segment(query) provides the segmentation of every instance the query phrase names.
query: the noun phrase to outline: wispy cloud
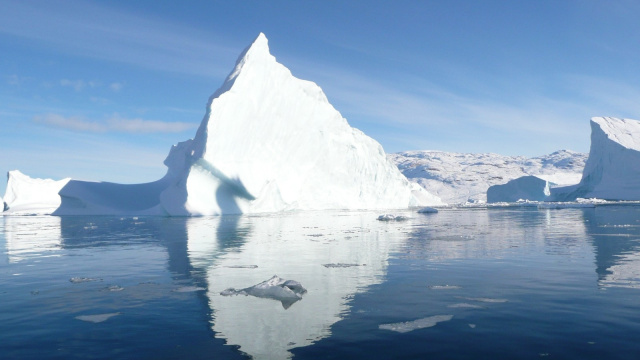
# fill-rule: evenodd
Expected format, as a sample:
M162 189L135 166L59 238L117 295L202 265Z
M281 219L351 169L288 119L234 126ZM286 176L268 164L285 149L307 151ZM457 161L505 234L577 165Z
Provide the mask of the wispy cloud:
M119 92L124 86L124 84L118 82L114 82L109 85L109 89L113 91L114 92Z
M67 117L57 114L47 114L34 117L35 122L51 126L79 132L111 132L134 133L178 133L196 128L197 124L185 122L166 122L154 120L148 120L137 118L123 118L116 114L103 121L94 121L79 117Z
M236 46L226 47L224 38L191 28L115 10L105 5L87 2L49 0L51 1L20 1L3 3L0 15L0 34L10 35L55 46L56 50L77 55L130 64L150 69L191 74L202 76L218 76L227 72L228 62L221 59L234 59L238 51Z

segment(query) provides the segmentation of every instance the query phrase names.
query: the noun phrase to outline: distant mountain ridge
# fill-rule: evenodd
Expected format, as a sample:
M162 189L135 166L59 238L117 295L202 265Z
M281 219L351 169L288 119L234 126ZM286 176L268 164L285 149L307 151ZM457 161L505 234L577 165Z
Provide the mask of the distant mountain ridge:
M547 155L530 158L522 156L507 156L490 153L461 153L424 150L426 151L410 151L388 154L388 158L397 165L401 172L410 180L420 185L433 194L441 198L444 202L452 204L470 202L486 202L486 191L490 186L504 184L511 180L524 176L533 175L557 185L568 185L577 184L581 178L588 154L575 152L568 150L560 150Z

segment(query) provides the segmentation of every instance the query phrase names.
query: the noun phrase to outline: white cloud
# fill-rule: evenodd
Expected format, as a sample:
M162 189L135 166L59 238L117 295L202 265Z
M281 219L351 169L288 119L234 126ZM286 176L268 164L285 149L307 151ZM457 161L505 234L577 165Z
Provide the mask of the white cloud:
M64 87L72 87L75 91L79 92L83 90L87 85L84 80L75 80L63 79L61 80L60 81L60 85Z
M153 120L148 120L137 118L130 119L121 117L116 114L104 121L93 121L78 117L66 117L56 114L47 114L40 116L33 117L35 122L73 131L84 132L110 132L133 133L177 133L196 128L198 124L183 122L168 122Z
M114 92L119 92L124 86L124 84L118 82L114 82L109 85L109 89L113 91Z

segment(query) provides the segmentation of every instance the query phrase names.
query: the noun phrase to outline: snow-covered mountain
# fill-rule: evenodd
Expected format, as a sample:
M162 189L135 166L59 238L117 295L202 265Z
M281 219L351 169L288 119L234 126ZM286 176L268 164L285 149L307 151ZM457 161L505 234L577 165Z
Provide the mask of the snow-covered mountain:
M550 199L558 201L574 200L578 198L596 198L610 200L640 200L640 121L627 119L621 119L610 117L593 117L591 121L591 144L589 156L580 182L576 186L552 189Z
M488 153L480 154L443 152L439 151L410 151L387 155L398 167L405 176L439 197L445 202L449 203L482 202L487 200L486 192L491 185L504 184L511 180L524 176L533 175L558 185L564 185L575 184L579 182L588 155L565 150L560 150L548 155L531 158L520 156L506 156Z
M194 138L173 146L165 162L169 170L163 179L147 184L127 185L70 180L60 191L61 205L53 214L86 214L212 215L216 214L273 212L292 210L405 208L413 206L442 204L439 199L405 178L394 164L388 160L380 144L351 126L328 101L322 90L315 83L296 78L270 54L266 37L262 33L240 56L233 70L219 89L210 97L205 116ZM7 202L9 212L15 211L13 203Z

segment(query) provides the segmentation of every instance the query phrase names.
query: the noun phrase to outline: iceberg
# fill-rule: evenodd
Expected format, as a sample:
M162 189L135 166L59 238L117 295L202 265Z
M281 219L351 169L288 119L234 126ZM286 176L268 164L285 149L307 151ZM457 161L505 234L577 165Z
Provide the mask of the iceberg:
M49 179L32 178L24 174L17 170L7 172L7 186L3 201L3 211L16 214L51 213L60 206L61 200L58 192L71 180L68 178L57 181Z
M580 181L587 156L587 154L564 150L560 150L549 154L531 158L520 156L507 156L489 153L460 153L427 150L423 151L409 151L387 155L409 180L423 187L449 204L480 203L487 201L486 193L489 187L504 184L509 181L524 176L534 176L559 186L574 185Z
M262 33L240 55L234 68L222 85L209 99L205 115L194 138L174 145L164 163L168 168L166 175L158 181L146 184L129 185L71 180L59 192L60 206L52 213L56 215L102 214L107 215L165 215L184 216L275 212L295 210L354 209L385 209L442 204L441 200L414 183L409 182L386 156L380 144L351 126L329 102L320 87L312 82L298 79L270 53L266 36Z
M487 192L487 202L513 202L519 200L562 202L560 206L542 205L541 208L558 208L570 207L565 203L587 198L620 201L640 201L640 121L627 119L621 119L610 117L593 117L590 122L592 131L590 151L579 183L567 186L549 187L549 183L542 179L533 177L521 177L505 184L490 187ZM595 204L583 204L578 207L593 207Z
M510 181L502 185L495 185L488 188L487 193L487 203L506 202L516 202L519 200L544 201L550 194L549 182L538 177L534 176L525 176Z
M575 186L558 188L552 190L551 198L555 201L572 201L578 198L595 198L607 200L624 200L635 201L640 200L640 121L628 119L622 119L610 117L593 117L591 121L591 145L589 155L583 173L581 181Z

